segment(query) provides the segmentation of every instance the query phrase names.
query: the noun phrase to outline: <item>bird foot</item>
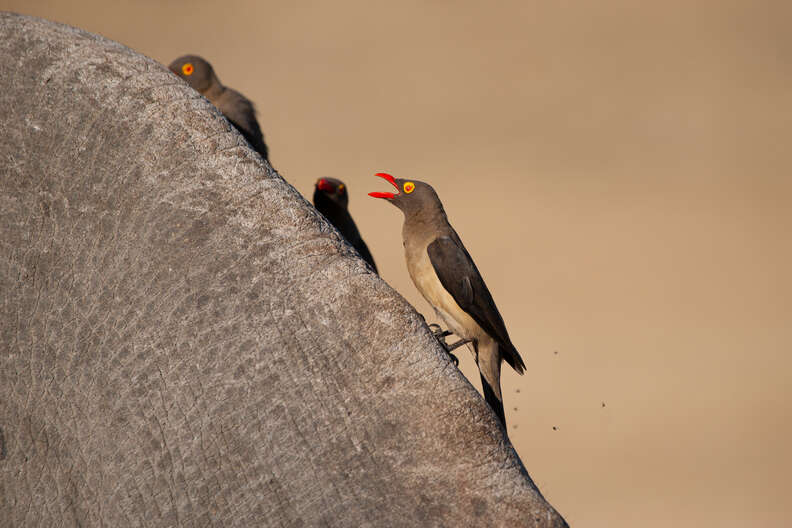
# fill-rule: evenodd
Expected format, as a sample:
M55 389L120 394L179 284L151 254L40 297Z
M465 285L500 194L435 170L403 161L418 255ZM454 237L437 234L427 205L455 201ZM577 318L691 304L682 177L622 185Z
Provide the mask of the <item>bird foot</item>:
M443 339L443 344L445 337L452 334L452 332L448 330L443 331L441 327L438 324L434 323L428 325L434 336L439 339Z
M458 367L459 361L456 355L452 354L451 351L456 348L462 343L456 343L453 345L447 345L445 338L453 333L447 330L443 331L439 325L435 324L430 324L429 327L435 337L441 345L455 366Z

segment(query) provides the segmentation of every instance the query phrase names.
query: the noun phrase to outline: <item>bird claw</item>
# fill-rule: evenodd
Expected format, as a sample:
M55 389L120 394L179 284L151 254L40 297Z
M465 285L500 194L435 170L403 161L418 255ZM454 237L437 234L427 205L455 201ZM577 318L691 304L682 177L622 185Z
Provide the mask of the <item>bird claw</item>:
M433 323L428 325L434 336L444 344L444 338L447 336L452 334L452 332L448 330L443 331L441 327L437 323Z
M443 331L439 324L432 324L428 325L434 336L447 354L454 365L458 368L459 362L458 357L450 352L470 340L461 341L452 345L447 345L445 338L453 333L448 330Z
M456 355L455 355L447 350L446 351L446 352L454 366L457 367L459 366L459 360Z

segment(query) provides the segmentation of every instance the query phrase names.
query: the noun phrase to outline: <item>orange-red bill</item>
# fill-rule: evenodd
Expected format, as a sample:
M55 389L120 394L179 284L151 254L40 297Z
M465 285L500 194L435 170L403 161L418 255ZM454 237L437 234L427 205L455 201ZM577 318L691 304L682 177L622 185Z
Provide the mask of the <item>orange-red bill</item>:
M326 191L330 192L334 190L334 188L332 184L323 178L317 182L317 188L322 191Z
M378 173L374 175L384 179L392 184L397 190L396 194L388 192L373 192L367 193L371 196L377 198L393 199L399 192L399 188L392 176L386 173Z

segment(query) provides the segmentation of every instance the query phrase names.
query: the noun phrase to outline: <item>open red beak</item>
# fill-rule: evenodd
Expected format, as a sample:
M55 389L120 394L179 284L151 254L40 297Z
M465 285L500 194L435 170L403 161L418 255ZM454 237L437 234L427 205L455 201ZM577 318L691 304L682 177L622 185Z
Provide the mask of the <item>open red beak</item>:
M388 192L370 192L369 195L370 196L377 198L393 199L396 195L400 193L399 188L392 176L386 173L378 173L374 175L380 177L389 182L396 188L397 192L396 194Z

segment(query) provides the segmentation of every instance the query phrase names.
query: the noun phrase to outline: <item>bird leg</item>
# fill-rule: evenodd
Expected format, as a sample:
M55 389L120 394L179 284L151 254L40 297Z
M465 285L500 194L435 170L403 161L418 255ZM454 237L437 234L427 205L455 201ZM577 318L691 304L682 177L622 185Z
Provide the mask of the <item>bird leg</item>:
M449 354L453 350L463 345L470 343L474 342L473 341L472 339L461 339L461 340L451 345L446 345L446 349Z
M430 329L433 333L436 338L440 339L452 334L450 330L443 331L439 325L435 323L428 325Z
M459 346L459 343L449 346L446 342L444 338L454 333L448 330L443 331L439 325L434 323L428 325L434 336L438 341L446 352L454 365L458 367L459 363L458 359L451 351Z
M446 343L444 338L448 336L453 334L453 332L449 330L443 331L439 325L434 323L427 326L432 330L435 337L439 340L446 350L448 352L449 352L461 346L472 342L472 339L462 339L452 345L449 345Z

